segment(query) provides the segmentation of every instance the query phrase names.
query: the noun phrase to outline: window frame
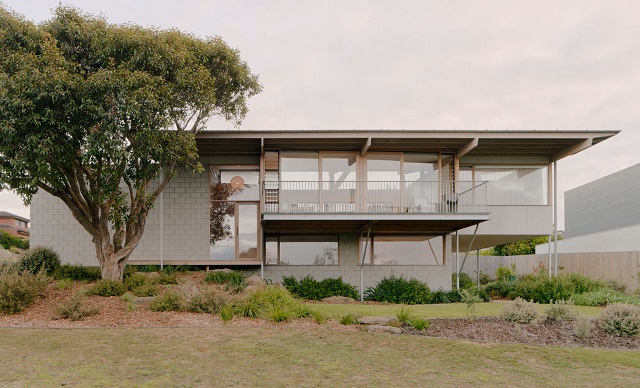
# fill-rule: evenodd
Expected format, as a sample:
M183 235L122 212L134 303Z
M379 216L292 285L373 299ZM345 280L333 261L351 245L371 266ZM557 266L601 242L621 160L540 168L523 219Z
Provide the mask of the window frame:
M321 267L331 267L340 266L341 261L340 244L339 234L328 233L326 234L295 234L273 235L265 235L264 238L263 250L264 254L262 259L265 266L281 266L286 267L299 266L312 267L310 266ZM335 238L335 241L331 240L326 242L335 242L337 245L337 252L338 256L335 264L281 264L281 237L295 238L296 237L300 238L311 237L317 238L328 237ZM275 237L277 245L276 250L276 263L271 263L267 262L267 249L266 245L269 240L273 241Z
M403 235L381 234L375 234L370 236L369 237L369 243L367 249L367 259L364 264L366 266L376 267L383 266L418 266L441 267L447 265L447 235L445 234L432 235L426 234L407 234ZM397 241L402 241L403 238L427 237L436 238L440 237L442 240L442 252L441 263L438 263L438 257L435 257L436 261L436 264L378 264L374 262L375 246L375 237L388 239L391 238ZM362 265L364 244L367 239L365 235L359 239L357 264L358 266Z

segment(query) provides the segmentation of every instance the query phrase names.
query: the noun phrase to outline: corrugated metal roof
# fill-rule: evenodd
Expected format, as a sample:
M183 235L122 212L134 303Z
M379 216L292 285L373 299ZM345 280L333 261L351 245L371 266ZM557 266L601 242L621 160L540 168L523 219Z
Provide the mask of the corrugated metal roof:
M452 130L430 129L388 129L380 128L378 129L209 129L201 131L203 133L214 133L218 132L231 133L299 133L303 132L308 133L367 133L371 132L380 133L502 133L506 134L511 133L529 133L533 134L538 133L597 133L617 134L621 130L605 129L540 129L527 130L521 129L492 129L470 130L460 130L456 129Z

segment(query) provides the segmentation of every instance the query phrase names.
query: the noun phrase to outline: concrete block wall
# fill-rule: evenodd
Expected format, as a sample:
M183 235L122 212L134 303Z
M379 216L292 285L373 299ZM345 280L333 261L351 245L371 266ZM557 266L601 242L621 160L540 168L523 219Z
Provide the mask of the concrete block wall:
M333 266L264 266L264 278L277 283L282 281L282 276L294 276L299 279L309 275L316 279L321 279L329 277L341 277L344 281L356 286L359 290L360 284L360 267L358 263L359 249L359 234L342 234L339 238L339 265ZM363 281L364 289L375 286L380 280L393 274L397 276L403 275L408 278L413 277L428 284L431 290L451 290L451 268L448 264L437 266L377 266L365 265L363 269ZM446 263L452 262L449 257Z

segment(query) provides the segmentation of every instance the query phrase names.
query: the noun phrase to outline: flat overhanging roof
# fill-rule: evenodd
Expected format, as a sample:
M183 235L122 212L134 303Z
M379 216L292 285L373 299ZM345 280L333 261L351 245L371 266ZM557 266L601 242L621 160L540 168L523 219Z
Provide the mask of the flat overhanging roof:
M371 233L404 234L448 234L467 227L489 220L489 213L474 214L363 214L264 214L262 220L263 229L265 233L358 233L362 231L366 232L371 225Z
M387 130L355 129L353 130L208 130L199 133L197 137L200 154L239 153L260 154L263 149L320 150L371 152L421 152L430 153L451 151L463 155L519 155L542 156L553 162L581 151L618 134L619 130Z

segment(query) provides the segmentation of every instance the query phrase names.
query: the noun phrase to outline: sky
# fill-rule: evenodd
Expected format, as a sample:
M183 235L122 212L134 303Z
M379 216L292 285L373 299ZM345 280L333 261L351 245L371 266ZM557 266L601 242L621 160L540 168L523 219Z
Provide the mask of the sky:
M240 129L342 129L363 128L469 130L496 129L621 129L620 135L558 163L559 227L563 229L563 192L640 162L640 22L640 1L627 1L403 1L326 1L252 1L176 0L166 1L78 0L62 2L93 14L101 14L110 22L179 29L200 36L219 36L238 50L265 87L263 92L249 100L249 112ZM4 5L38 23L50 18L59 0L4 0ZM29 211L13 193L0 191L0 208L29 218ZM211 119L209 129L232 127L222 120Z

